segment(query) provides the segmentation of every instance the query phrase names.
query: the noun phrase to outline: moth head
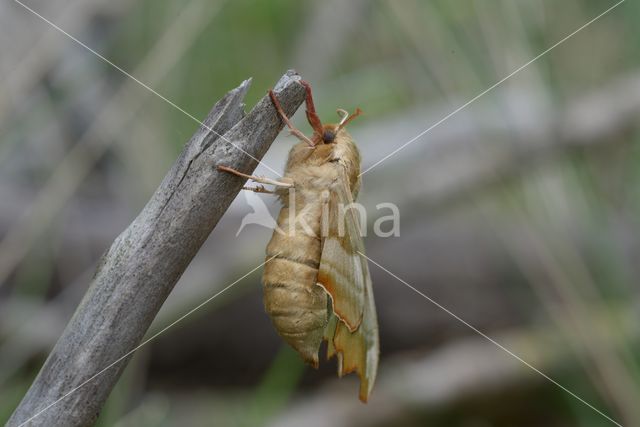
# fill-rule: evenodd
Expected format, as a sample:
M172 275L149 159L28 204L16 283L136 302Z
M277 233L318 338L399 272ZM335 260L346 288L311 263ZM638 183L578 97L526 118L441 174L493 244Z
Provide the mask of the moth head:
M321 125L321 130L316 130L315 134L314 142L316 145L320 143L327 144L335 143L338 135L346 126L349 122L362 113L362 112L358 107L353 114L349 114L345 109L338 109L337 112L341 119L338 124L329 124Z
M337 112L341 119L338 124L333 124L323 125L316 111L313 99L311 87L308 82L301 80L300 83L306 89L306 96L305 100L306 106L306 116L314 132L311 140L305 137L311 149L323 144L331 144L336 142L336 139L342 129L353 119L362 113L358 107L351 116L345 109L338 109Z

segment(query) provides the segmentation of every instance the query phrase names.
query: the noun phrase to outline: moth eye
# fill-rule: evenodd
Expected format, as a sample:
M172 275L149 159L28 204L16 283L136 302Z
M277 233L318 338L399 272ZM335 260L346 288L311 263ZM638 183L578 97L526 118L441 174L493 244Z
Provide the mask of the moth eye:
M329 130L325 130L323 134L323 142L326 144L331 143L333 142L335 138L335 134L334 132Z

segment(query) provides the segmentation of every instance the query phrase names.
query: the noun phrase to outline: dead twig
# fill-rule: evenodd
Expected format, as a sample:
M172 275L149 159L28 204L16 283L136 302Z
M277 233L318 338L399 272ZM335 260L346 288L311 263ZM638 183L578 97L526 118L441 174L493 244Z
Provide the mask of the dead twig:
M217 165L224 164L249 173L258 165L255 159L261 159L284 125L267 95L244 117L242 101L250 83L245 81L216 104L200 129L193 136L142 212L114 242L102 259L89 289L26 395L8 422L10 425L84 426L94 423L109 394L130 358L126 358L54 405L50 405L137 346L171 290L189 263L244 184L243 180L218 170ZM287 72L274 89L286 113L290 116L304 100L305 92L295 72Z

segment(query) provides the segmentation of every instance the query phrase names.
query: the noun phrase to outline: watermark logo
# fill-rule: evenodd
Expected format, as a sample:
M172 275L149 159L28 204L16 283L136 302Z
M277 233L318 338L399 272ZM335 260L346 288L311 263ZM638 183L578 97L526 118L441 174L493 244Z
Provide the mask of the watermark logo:
M245 215L237 232L236 237L249 225L257 225L271 229L283 235L293 236L297 233L303 233L308 236L325 237L331 234L342 237L349 233L356 233L365 238L368 232L369 216L365 206L355 202L347 204L338 203L334 212L329 213L329 191L324 192L316 203L302 203L296 199L295 189L290 189L289 194L289 202L287 207L288 215L284 215L283 223L279 224L269 210L263 199L251 191L244 191L245 199L252 211ZM378 237L396 237L400 235L400 210L394 203L386 202L376 204L375 217L372 226L374 235Z
M247 213L243 218L240 226L236 234L236 238L246 226L252 224L259 225L271 229L277 228L277 222L273 217L266 204L261 197L260 197L255 193L251 191L244 191L245 199L247 203L254 212Z

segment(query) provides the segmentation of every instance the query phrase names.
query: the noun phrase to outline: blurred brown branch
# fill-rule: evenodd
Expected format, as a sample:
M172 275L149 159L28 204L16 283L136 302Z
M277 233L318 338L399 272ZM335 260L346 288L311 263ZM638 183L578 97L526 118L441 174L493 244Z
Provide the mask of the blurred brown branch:
M242 102L250 81L245 81L216 104L200 129L194 134L150 201L129 227L118 237L102 259L91 286L31 387L9 421L8 425L85 425L93 423L130 357L126 357L111 369L104 371L96 381L86 381L137 346L171 290L243 185L242 180L217 171L216 165L223 164L245 171L252 171L257 165L255 158L261 159L283 126L269 98L265 96L245 118ZM288 116L304 101L304 88L298 84L299 76L289 71L274 88ZM80 385L84 386L71 394L66 394Z

